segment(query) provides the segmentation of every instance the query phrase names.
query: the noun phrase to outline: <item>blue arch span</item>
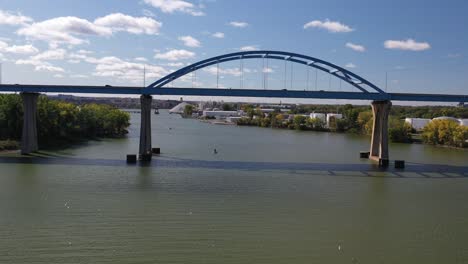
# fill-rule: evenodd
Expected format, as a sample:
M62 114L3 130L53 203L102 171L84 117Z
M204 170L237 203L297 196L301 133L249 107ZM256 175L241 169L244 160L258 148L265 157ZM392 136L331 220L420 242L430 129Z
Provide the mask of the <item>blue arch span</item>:
M262 51L249 51L226 54L203 60L180 69L160 79L146 87L143 91L144 94L146 89L161 88L165 85L185 75L197 70L220 63L237 60L248 59L260 59L264 58L268 59L285 60L309 66L330 74L348 83L359 90L364 93L369 93L368 88L371 88L375 92L382 94L386 94L385 92L369 81L354 73L334 64L317 58L295 53L279 51L273 51L266 50Z

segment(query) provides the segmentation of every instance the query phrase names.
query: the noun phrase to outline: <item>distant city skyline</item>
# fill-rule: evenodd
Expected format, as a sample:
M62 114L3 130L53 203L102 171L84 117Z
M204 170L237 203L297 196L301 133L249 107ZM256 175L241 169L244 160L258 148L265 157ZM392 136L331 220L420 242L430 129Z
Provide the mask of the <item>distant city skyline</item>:
M468 3L460 1L406 1L378 2L365 0L357 1L295 1L293 5L288 1L230 1L214 0L184 1L180 0L90 1L32 1L20 0L12 1L0 0L0 58L3 70L2 83L70 84L95 85L121 85L144 86L143 76L146 71L146 85L179 68L206 58L231 52L251 50L281 50L304 54L332 62L358 74L391 92L467 94L468 73L467 46L468 35L466 31ZM242 74L245 84L244 88L261 88L263 73L267 73L271 89L282 88L287 81L293 88L333 90L351 89L322 73L309 85L305 84L307 69L275 61L270 64L258 60L245 62L241 73L239 62L220 64L220 68L207 68L175 82L173 86L222 87L239 88L239 79Z

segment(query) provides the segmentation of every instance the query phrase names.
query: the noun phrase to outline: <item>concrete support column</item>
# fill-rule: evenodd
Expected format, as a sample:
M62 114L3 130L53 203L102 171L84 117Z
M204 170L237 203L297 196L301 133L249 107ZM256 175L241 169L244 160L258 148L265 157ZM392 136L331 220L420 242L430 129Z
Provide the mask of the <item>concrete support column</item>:
M37 93L21 93L23 104L23 125L21 143L21 154L29 154L38 151L37 123L37 101L39 94Z
M388 145L388 118L392 103L389 101L372 101L373 119L373 127L371 143L370 152L370 158L376 160L384 159L389 160Z
M151 114L152 96L148 95L143 95L140 97L141 107L141 117L140 138L139 153L140 155L151 154L152 149L151 130Z
M380 108L378 104L374 104L374 101L372 104L373 117L373 121L372 134L371 140L370 157L374 157L379 156L380 148L380 143L381 135L380 130L381 126L380 117Z

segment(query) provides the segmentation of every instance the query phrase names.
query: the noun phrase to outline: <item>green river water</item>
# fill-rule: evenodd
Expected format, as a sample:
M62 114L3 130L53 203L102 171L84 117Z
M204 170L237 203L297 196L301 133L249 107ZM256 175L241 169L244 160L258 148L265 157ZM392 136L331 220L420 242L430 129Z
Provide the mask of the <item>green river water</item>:
M21 157L14 153L0 153L0 263L302 263L468 263L468 151L413 144L390 144L390 158L407 160L407 169L381 171L368 161L359 159L359 151L369 149L369 138L364 136L214 125L180 117L161 111L161 115L153 115L153 145L161 147L162 154L147 165L126 165L125 156L138 151L139 114L132 114L130 133L126 138L97 141L59 151L42 152L32 157ZM219 154L212 153L215 147Z

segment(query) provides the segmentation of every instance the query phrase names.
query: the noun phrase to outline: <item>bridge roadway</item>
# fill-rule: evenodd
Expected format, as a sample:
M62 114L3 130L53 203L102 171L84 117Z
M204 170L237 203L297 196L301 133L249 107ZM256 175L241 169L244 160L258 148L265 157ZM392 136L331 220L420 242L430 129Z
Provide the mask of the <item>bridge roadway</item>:
M75 93L79 94L138 95L162 95L185 96L212 96L235 97L281 98L316 99L340 99L357 100L386 101L411 101L434 102L443 102L468 103L468 95L432 94L404 93L350 92L324 91L277 90L251 89L200 88L148 88L125 86L90 86L68 85L34 85L12 84L0 84L0 92L48 93Z

